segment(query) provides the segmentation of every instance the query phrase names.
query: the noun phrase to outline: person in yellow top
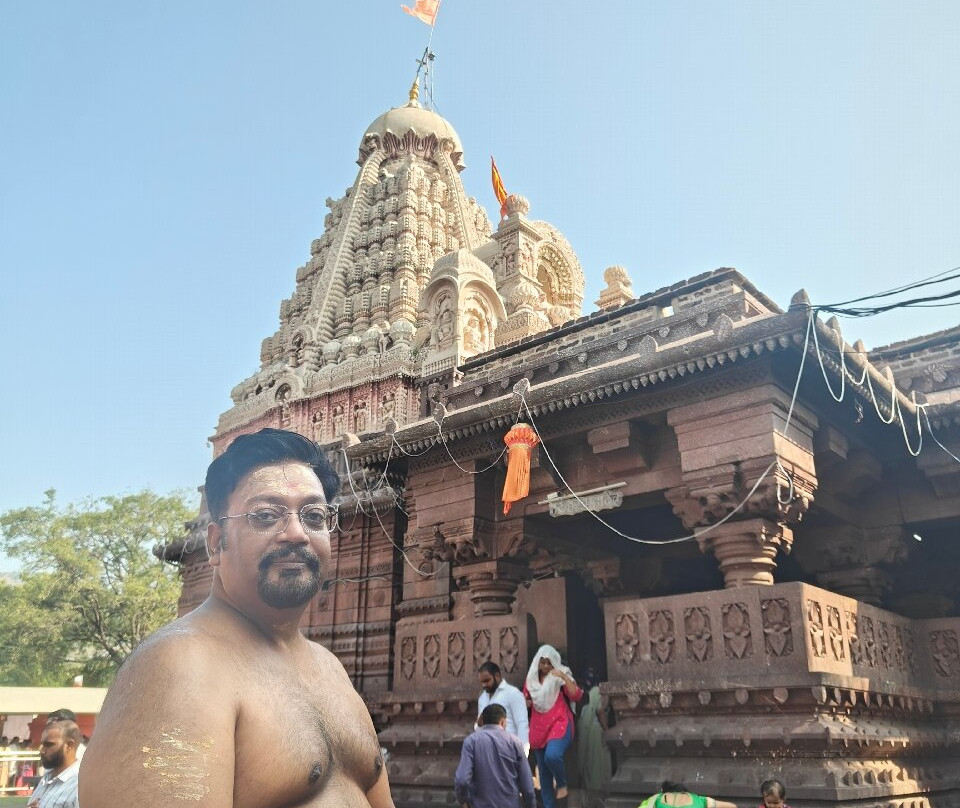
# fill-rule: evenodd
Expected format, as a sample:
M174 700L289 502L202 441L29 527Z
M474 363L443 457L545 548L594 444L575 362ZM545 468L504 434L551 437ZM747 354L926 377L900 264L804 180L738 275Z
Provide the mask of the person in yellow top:
M644 801L638 808L737 808L735 803L720 800L691 793L683 784L671 781L664 781L661 786L661 791Z

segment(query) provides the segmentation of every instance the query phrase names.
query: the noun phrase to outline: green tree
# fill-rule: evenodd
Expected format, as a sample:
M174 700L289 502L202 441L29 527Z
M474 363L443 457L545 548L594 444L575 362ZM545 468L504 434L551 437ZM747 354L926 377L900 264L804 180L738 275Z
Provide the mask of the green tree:
M41 506L12 510L0 515L0 548L21 564L20 582L0 584L0 685L66 685L79 673L88 685L107 685L130 652L149 634L175 617L180 585L176 570L151 554L155 545L168 543L184 535L184 523L196 513L180 494L161 496L148 491L124 496L107 496L77 505L57 506L54 490L49 490Z

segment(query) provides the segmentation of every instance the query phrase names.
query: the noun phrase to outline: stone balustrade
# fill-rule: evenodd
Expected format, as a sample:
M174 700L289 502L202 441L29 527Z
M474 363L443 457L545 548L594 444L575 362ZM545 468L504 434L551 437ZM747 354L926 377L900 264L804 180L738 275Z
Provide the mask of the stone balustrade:
M765 587L751 587L648 599L611 598L605 602L609 682L636 682L638 687L663 687L671 691L735 681L760 686L830 683L860 689L921 698L937 698L941 691L957 691L960 686L960 618L914 621L852 599L803 583L788 583Z

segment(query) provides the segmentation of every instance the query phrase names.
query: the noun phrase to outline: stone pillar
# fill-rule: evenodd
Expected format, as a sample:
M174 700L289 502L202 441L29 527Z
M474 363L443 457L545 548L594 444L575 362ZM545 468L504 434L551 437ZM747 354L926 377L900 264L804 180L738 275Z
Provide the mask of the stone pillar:
M800 404L795 405L789 429L785 423L791 397L772 382L671 410L667 420L676 432L680 455L682 484L664 493L686 528L698 536L700 550L715 554L727 588L772 584L777 552L790 550L793 536L791 526L800 521L811 503L816 484L813 456L813 432L817 424L816 416Z
M501 616L510 614L519 584L528 577L527 570L520 565L505 560L484 560L458 566L454 570L454 575L459 587L468 589L470 599L474 606L475 617Z
M772 585L774 581L773 572L776 566L775 558L780 549L789 552L792 541L792 530L784 524L764 518L756 518L737 521L729 521L715 528L697 539L702 552L712 552L719 564L726 589L751 585Z

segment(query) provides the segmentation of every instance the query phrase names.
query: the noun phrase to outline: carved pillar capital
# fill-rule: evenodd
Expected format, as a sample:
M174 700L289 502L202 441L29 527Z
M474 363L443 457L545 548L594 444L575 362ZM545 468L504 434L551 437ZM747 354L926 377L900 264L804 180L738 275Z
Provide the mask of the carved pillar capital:
M724 578L725 588L732 588L750 585L773 585L773 571L776 566L775 557L780 550L789 551L793 537L791 529L784 524L761 518L725 522L697 537L702 552L712 552L716 558Z
M457 584L463 589L467 589L477 617L509 614L519 584L528 577L528 572L523 566L502 560L489 560L459 565L453 570Z

